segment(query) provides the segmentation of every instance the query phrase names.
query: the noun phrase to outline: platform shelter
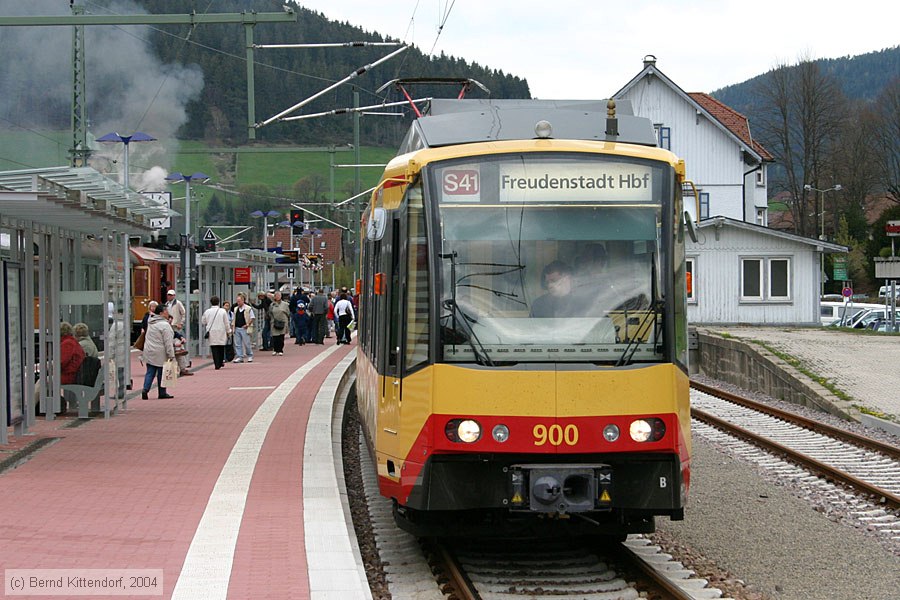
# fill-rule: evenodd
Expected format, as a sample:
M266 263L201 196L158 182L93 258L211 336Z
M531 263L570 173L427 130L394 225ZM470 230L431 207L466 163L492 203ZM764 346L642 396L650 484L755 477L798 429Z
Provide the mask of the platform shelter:
M52 167L0 172L0 422L0 444L7 441L7 428L12 426L15 435L25 434L38 412L51 420L61 411L63 393L60 368L60 322L86 323L101 349L102 409L106 417L124 406L124 387L130 379L129 366L131 307L129 238L148 236L152 231L151 220L177 215L165 205L128 189L89 167Z

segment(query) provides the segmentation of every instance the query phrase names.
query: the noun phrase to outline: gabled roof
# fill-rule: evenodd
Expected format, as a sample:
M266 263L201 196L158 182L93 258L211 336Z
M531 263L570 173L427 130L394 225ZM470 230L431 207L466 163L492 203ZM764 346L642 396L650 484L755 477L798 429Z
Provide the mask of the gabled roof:
M697 92L692 92L687 94L728 129L752 148L767 162L774 162L774 157L760 144L751 137L748 118L734 110L708 94Z
M655 77L664 83L696 110L702 114L745 149L750 154L761 162L772 162L774 159L768 151L751 138L748 119L705 93L687 93L683 90L656 67L656 59L649 54L644 61L644 68L624 86L611 97L617 99L647 77Z
M759 234L788 240L799 243L816 247L821 247L825 253L848 253L848 248L841 245L805 237L779 230L769 228L722 216L715 216L708 219L704 219L696 224L697 229L713 228L725 226L730 226Z

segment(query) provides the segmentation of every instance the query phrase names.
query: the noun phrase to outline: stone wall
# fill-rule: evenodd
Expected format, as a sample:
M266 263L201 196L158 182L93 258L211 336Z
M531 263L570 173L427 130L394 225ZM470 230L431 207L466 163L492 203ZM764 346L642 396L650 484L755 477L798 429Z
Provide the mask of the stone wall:
M859 413L855 408L791 365L761 346L735 338L727 338L698 328L699 373L749 390L762 393L777 399L818 409L852 420L859 420Z

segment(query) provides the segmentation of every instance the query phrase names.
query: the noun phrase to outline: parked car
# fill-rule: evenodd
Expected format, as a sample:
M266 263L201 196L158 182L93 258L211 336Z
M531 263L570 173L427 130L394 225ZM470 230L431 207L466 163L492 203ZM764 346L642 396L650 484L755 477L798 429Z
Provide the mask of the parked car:
M868 309L856 314L847 327L858 329L877 328L879 322L890 322L890 312L883 306L879 306L878 308Z
M822 302L820 305L820 320L822 325L830 325L841 326L840 321L843 319L845 327L857 315L863 311L884 307L882 305L846 302Z

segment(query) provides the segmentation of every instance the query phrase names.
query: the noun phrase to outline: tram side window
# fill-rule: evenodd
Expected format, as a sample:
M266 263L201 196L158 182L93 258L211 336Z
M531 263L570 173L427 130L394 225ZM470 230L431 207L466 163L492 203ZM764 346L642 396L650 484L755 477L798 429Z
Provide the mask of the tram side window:
M404 359L406 374L428 362L429 339L430 335L430 309L428 281L428 249L423 201L421 186L410 187L408 194L408 223L407 232L408 240L407 263L407 316L406 343Z

